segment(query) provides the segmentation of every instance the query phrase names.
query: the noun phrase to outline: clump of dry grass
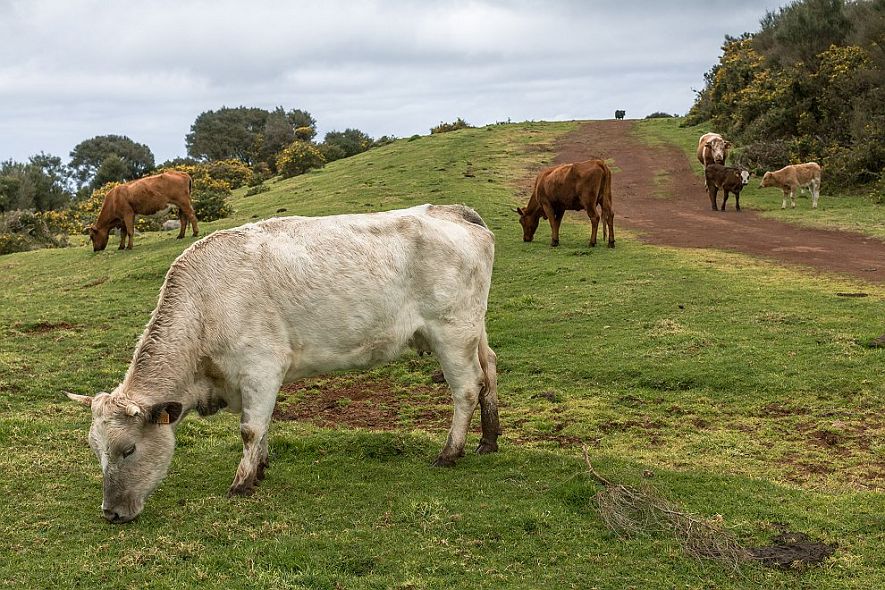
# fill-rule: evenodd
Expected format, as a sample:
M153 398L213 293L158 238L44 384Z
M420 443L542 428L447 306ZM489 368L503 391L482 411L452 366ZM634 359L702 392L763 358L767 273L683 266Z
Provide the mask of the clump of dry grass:
M751 552L740 544L722 525L720 521L689 513L650 490L643 490L615 483L600 475L592 466L586 446L583 452L589 476L604 487L594 497L601 518L608 528L617 534L625 537L643 533L669 532L678 540L687 554L695 558L713 559L736 569L753 559Z

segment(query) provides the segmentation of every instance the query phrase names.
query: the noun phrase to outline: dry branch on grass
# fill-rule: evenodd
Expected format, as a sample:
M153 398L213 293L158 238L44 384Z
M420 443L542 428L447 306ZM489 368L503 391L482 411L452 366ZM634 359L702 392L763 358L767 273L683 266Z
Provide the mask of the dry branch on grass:
M629 536L641 533L670 532L674 535L683 547L687 554L695 558L710 558L726 564L735 569L752 559L750 551L739 544L732 535L713 520L683 511L680 507L650 491L645 491L612 482L596 472L590 461L587 448L583 447L583 453L589 475L604 487L594 497L602 520L610 530L621 536Z
M744 547L716 520L689 513L651 490L642 490L612 482L598 473L591 464L587 447L583 446L583 454L588 470L588 475L604 487L594 497L601 518L609 529L623 537L644 533L666 532L674 535L688 555L697 559L706 558L715 560L737 570L741 566L751 562L782 569L802 568L822 561L834 553L835 546L812 539L803 533L793 532L782 529L780 534L773 539L774 544L763 547Z

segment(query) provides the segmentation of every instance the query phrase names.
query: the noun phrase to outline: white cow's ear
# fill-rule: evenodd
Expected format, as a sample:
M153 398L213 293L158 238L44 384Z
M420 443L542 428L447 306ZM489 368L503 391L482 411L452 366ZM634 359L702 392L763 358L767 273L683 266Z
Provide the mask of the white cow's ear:
M165 402L153 405L150 409L149 414L149 421L156 424L170 424L174 423L181 417L183 410L182 404L177 402Z
M73 401L81 404L88 407L91 407L94 398L89 396L81 395L65 391L66 396Z

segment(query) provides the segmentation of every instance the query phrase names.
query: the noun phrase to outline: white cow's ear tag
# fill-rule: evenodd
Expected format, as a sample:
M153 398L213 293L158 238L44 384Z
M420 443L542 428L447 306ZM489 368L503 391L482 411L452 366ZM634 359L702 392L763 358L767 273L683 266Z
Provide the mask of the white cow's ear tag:
M166 425L170 424L170 418L169 414L165 411L164 411L159 414L159 415L157 419L157 424L162 424Z

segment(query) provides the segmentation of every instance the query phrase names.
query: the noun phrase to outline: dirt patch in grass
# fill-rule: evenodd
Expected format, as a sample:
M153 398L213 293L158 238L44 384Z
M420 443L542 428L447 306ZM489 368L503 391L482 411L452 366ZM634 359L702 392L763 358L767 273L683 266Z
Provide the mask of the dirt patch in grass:
M319 377L300 381L284 386L279 395L273 418L280 420L303 421L323 427L341 427L377 430L394 430L410 426L427 430L444 430L448 428L451 417L451 396L445 384L403 386L387 379L339 377L325 378Z
M62 322L42 322L22 324L16 324L12 327L20 332L28 334L41 334L54 331L73 330L79 328L78 325L69 323L64 321Z
M764 547L756 547L749 549L752 557L758 560L764 565L781 569L798 569L822 562L822 561L835 553L835 546L815 540L803 533L785 530L772 539L772 545Z

